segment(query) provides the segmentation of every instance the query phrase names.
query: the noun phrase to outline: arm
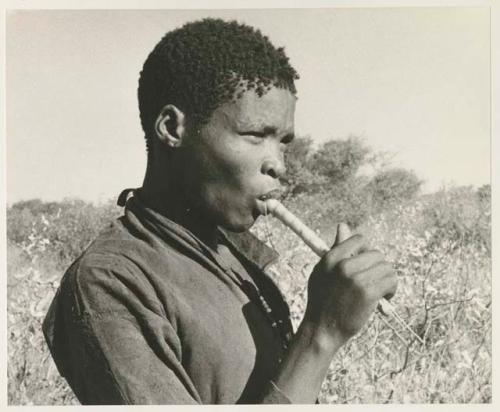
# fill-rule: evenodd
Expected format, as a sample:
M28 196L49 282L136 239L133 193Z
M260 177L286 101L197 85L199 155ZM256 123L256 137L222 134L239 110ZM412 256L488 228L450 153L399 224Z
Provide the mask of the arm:
M181 345L175 330L155 300L149 297L146 287L123 262L113 257L112 261L92 258L91 262L83 263L68 272L44 322L44 333L59 371L66 379L82 404L193 404L201 402L198 394L181 363Z
M346 225L339 225L336 241L333 248L325 255L314 269L308 283L308 301L305 315L289 350L283 361L274 381L283 393L294 403L314 403L317 397L331 361L338 349L364 325L376 307L379 299L394 294L396 287L396 277L391 265L385 262L380 252L366 250L366 243L359 234L348 238L350 234Z
M47 339L58 368L68 381L82 403L97 404L174 404L201 403L201 399L181 363L181 344L173 326L156 302L144 296L144 286L121 262L105 263L95 261L74 270L63 284L56 308L51 309L55 316L54 328L45 328L53 338ZM304 319L274 380L284 396L271 385L261 399L262 403L281 403L290 400L296 403L314 403L331 360L340 346L361 326L369 315L356 315L361 307L367 309L365 301L359 302L355 294L367 289L366 282L350 282L350 276L374 259L370 253L363 259L347 257L363 248L363 243L357 236L342 242L338 241L334 247L315 268L309 282L309 299ZM342 313L352 314L346 318Z

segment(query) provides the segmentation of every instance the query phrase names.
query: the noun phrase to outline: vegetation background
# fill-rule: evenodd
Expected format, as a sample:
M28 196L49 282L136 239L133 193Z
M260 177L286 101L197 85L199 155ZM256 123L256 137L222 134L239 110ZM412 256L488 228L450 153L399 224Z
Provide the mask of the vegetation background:
M390 317L374 314L367 326L342 349L332 362L320 395L320 402L328 403L491 403L491 197L489 184L479 188L450 186L430 194L420 194L421 180L410 170L390 167L390 154L375 152L361 139L352 136L345 139L331 140L316 148L308 137L297 138L289 147L286 159L289 173L283 182L287 189L284 203L328 242L333 243L337 223L343 221L367 237L373 246L383 251L394 264L400 279L398 292L393 301L399 315L423 340L423 344ZM64 380L60 377L50 355L41 331L41 323L66 268L88 245L104 226L121 213L114 201L96 205L76 199L49 202L34 199L15 203L7 209L8 267L8 399L10 405L63 405L79 404ZM261 239L270 243L280 254L280 260L269 270L289 303L294 324L298 326L305 307L307 278L318 258L292 233L270 217L262 217L252 229Z

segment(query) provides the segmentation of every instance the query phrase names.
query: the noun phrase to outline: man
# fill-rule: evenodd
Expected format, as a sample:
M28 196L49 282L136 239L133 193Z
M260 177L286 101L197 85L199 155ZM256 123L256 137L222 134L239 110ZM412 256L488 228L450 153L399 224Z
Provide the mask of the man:
M396 287L395 273L379 252L368 250L362 236L350 236L346 225L340 225L334 247L318 262L309 279L307 308L299 328L293 335L287 304L264 270L273 258L273 252L247 232L262 211L262 202L279 188L279 178L285 172L283 152L294 135L295 85L296 75L282 49L277 49L257 30L235 22L206 19L167 33L147 58L139 79L139 106L148 152L148 162L143 187L120 196L120 203L125 205L124 215L103 232L66 273L44 323L44 333L57 366L83 404L314 403L333 355L367 320L381 297L393 295Z

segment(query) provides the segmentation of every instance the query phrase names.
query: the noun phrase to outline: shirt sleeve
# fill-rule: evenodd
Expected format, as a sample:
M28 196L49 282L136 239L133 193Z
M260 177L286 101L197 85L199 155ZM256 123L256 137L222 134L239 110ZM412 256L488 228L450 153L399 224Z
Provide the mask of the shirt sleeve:
M77 266L68 272L50 308L44 323L44 334L59 371L64 376L82 404L191 404L202 403L192 381L181 364L182 351L180 341L172 323L165 314L155 295L151 286L118 260L112 261L98 257Z

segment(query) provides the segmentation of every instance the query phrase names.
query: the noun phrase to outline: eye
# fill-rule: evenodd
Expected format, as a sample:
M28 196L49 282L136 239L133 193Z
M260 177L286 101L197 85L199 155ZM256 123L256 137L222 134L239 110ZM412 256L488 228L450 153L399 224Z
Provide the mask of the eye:
M292 142L294 138L294 135L292 134L287 134L281 139L281 143L284 144L288 144Z
M251 136L261 138L263 138L267 135L263 132L253 131L247 131L243 132L239 132L238 134L242 136Z
M239 132L238 134L243 137L252 144L256 145L264 142L267 135L263 132L253 131L247 131L243 132Z

